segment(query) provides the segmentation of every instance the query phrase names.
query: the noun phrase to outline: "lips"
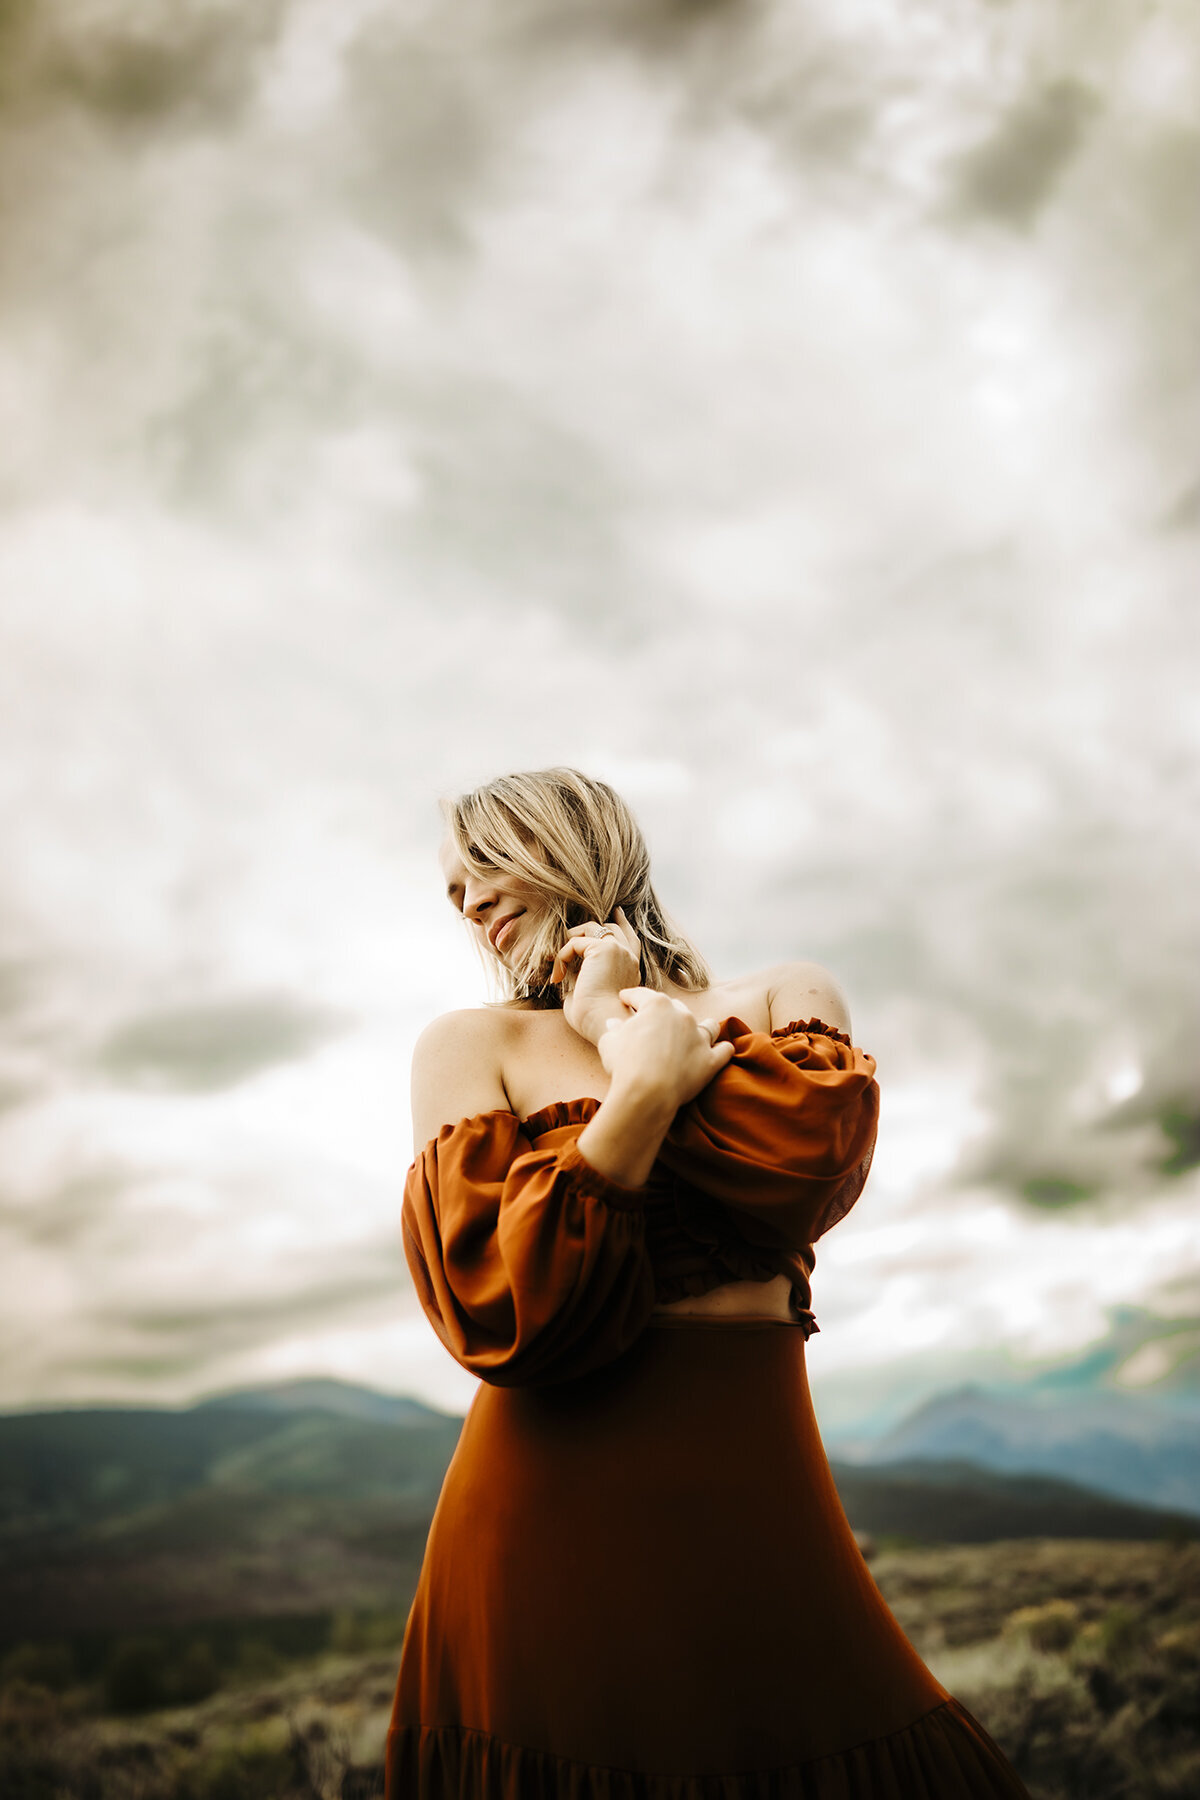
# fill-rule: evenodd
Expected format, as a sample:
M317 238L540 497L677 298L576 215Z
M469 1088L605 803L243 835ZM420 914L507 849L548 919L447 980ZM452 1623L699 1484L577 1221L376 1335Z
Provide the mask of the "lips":
M502 939L508 931L508 927L521 915L520 911L508 914L497 920L489 927L487 934L489 943L494 951L499 951Z

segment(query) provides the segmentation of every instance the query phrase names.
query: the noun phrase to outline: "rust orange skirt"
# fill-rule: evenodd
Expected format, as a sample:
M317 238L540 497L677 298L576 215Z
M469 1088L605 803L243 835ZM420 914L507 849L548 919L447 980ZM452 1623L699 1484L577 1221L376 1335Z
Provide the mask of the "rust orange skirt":
M1028 1800L1027 1791L981 1725L931 1676L884 1603L849 1530L820 1441L807 1384L804 1333L792 1324L655 1319L627 1354L595 1375L553 1389L480 1388L445 1479L405 1637L388 1746L387 1800Z

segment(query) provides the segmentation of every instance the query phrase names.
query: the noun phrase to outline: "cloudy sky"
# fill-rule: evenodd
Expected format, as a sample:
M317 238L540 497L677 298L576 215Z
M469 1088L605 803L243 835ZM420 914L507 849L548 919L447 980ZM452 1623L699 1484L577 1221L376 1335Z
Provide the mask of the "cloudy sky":
M1063 1372L1174 1407L1200 1401L1200 808L1197 626L1200 37L1190 0L875 0L442 3L432 0L35 0L0 23L0 832L0 1320L3 1405L106 1398L177 1400L228 1385L320 1371L463 1406L473 1390L417 1312L398 1243L411 1041L432 1013L483 999L479 969L438 887L436 797L508 769L571 761L620 785L647 828L665 901L723 975L795 955L826 961L850 993L859 1039L878 1056L886 1104L876 1171L858 1209L819 1249L812 1379L830 1424L863 1423L968 1377L1017 1386Z

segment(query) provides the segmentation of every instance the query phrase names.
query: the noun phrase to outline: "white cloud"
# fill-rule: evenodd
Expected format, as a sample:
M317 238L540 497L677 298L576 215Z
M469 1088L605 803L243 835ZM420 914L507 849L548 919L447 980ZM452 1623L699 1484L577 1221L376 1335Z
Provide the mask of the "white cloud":
M882 1069L886 1133L869 1195L821 1253L817 1308L828 1367L893 1355L1067 1356L1123 1301L1170 1311L1193 1277L1158 1117L1197 1089L1194 541L1181 500L1195 481L1195 35L1181 3L1139 16L1112 1L1074 22L1029 1L968 20L956 6L769 9L752 19L580 9L550 38L537 7L451 29L438 7L302 4L232 22L186 8L134 115L110 75L156 27L115 7L14 43L29 103L2 128L24 175L0 306L8 349L0 366L0 690L8 738L0 769L0 920L32 987L11 1009L5 1082L29 1095L2 1135L9 1279L48 1329L21 1393L124 1392L324 1365L448 1394L440 1351L417 1353L412 1310L355 1324L349 1293L393 1219L407 1150L406 1053L424 1018L481 990L435 882L436 795L507 768L576 759L628 792L657 851L663 900L730 973L801 953L831 961ZM97 1079L95 1048L131 1016L262 992L347 1015L345 1034L218 1096L131 1095ZM214 1309L169 1349L117 1321L150 1293L221 1292L213 1239L246 1279L223 1336ZM1039 1213L1016 1197L1032 1181L1090 1192L1078 1205ZM312 1269L324 1253L347 1286L322 1295ZM107 1168L116 1186L89 1202L77 1182Z

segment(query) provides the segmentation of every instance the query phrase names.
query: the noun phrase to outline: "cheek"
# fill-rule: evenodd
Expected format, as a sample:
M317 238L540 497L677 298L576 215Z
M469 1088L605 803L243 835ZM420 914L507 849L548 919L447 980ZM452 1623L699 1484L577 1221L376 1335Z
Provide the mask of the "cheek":
M535 890L526 890L515 883L505 896L513 904L522 908L525 914L527 922L536 926L543 924L550 915L543 896Z
M553 937L556 945L564 934L562 928L558 923L557 916L543 905L536 902L527 908L526 931L530 936L548 933Z
M519 920L517 930L507 948L507 954L524 964L532 957L536 960L553 953L559 946L561 933L553 929L548 932L548 927L552 927L552 915L539 905L536 911L527 904L525 915Z

